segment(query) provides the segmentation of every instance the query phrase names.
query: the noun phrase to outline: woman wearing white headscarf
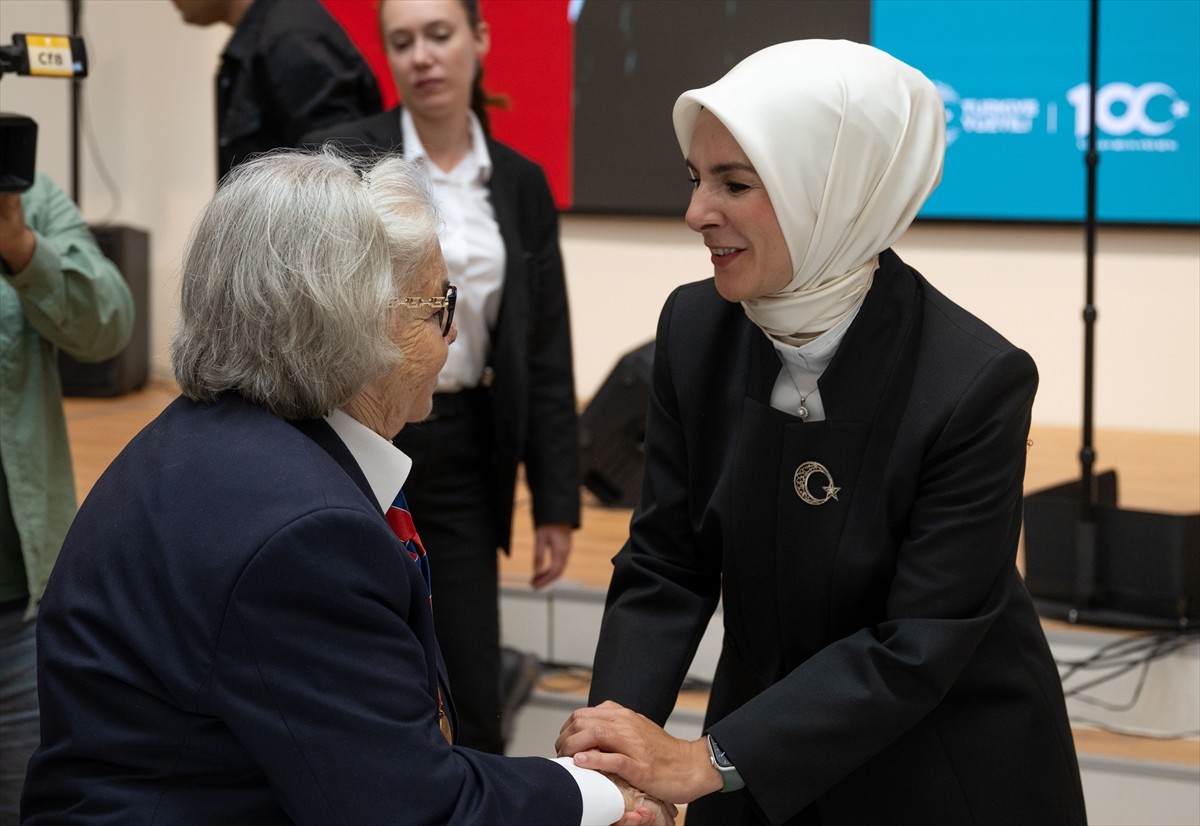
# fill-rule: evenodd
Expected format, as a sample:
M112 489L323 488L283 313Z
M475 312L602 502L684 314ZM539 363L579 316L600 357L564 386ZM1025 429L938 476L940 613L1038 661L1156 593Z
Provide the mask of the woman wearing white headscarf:
M1078 768L1059 677L1035 612L1016 568L1026 444L1038 374L1030 357L938 292L891 250L941 177L945 113L932 83L917 71L870 46L840 41L797 41L767 48L741 62L716 84L682 94L673 111L676 131L696 188L686 218L711 250L715 277L676 289L660 316L647 425L644 490L610 587L589 702L564 725L557 747L584 766L617 771L651 794L690 805L687 824L1082 823L1085 818ZM702 737L688 743L661 731L718 598L723 600L725 632Z

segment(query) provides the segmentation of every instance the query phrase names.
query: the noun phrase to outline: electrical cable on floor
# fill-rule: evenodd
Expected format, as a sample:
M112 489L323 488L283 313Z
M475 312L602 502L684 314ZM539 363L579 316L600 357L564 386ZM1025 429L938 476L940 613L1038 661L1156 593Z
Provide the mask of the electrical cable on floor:
M1109 712L1124 712L1132 710L1141 699L1151 665L1189 645L1200 636L1200 630L1192 629L1187 631L1173 631L1152 635L1122 638L1103 645L1084 658L1075 660L1056 659L1056 664L1060 667L1065 697ZM1167 740L1200 736L1200 730L1192 730L1162 733L1119 726L1079 716L1071 716L1072 722L1113 733ZM1121 702L1114 702L1084 692L1113 681L1135 670L1139 671L1136 682L1128 698ZM1074 686L1069 684L1073 677L1082 677L1089 672L1104 672L1100 675Z

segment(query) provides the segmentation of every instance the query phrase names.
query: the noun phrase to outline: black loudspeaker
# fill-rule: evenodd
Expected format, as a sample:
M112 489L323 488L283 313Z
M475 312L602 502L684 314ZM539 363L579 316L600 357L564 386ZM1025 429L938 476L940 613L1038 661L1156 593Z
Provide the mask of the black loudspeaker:
M652 341L623 356L583 412L580 421L581 472L583 485L606 506L632 508L640 497L644 459L645 418L651 380L654 345Z
M1200 626L1200 514L1170 514L1120 509L1117 505L1117 474L1112 470L1095 475L1095 522L1082 522L1081 481L1077 480L1030 494L1025 499L1025 582L1042 616L1085 624L1140 629L1185 629Z
M114 396L138 390L147 382L149 362L149 235L146 231L123 225L107 225L90 227L101 250L118 268L130 289L134 305L134 324L130 342L124 350L114 357L95 363L82 363L60 350L59 365L63 394L67 396Z

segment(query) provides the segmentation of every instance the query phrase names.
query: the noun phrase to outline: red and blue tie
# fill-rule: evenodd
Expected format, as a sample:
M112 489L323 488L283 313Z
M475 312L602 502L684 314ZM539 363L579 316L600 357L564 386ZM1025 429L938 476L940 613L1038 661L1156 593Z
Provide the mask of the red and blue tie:
M402 490L398 491L393 503L388 509L385 515L388 522L397 536L404 544L411 558L417 565L425 581L432 602L431 572L427 555L418 534Z
M385 515L387 521L397 536L405 546L411 558L418 565L426 584L432 610L432 601L431 570L426 552L418 535L404 496L402 490L397 492L395 499ZM453 743L453 736L444 707L444 702L439 678L438 695L438 726L448 743Z

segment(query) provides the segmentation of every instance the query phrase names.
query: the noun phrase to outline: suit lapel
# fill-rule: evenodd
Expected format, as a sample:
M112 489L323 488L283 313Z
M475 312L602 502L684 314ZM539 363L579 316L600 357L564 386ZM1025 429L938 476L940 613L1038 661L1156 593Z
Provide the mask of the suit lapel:
M501 310L497 318L496 327L492 332L494 349L504 346L504 334L505 318L514 312L526 312L527 302L525 292L528 286L527 279L520 275L528 263L522 258L529 254L522 242L519 222L520 212L517 194L507 167L506 155L494 142L489 140L488 147L493 166L488 188L493 210L506 252L505 275L502 287ZM504 355L494 355L494 358L504 359Z
M313 419L288 422L311 439L327 453L347 474L355 483L377 510L378 502L366 478L348 449L328 423L322 419Z
M320 446L351 478L378 511L378 502L367 480L349 450L337 435L331 426L323 419L292 421L290 423ZM450 721L452 730L457 731L458 725L456 712L449 689L449 681L444 661L438 646L434 642L432 646L435 662L436 677L432 675L429 689L432 697L438 697L439 686L447 687L440 692L444 699L444 710ZM417 571L415 580L423 583Z
M828 640L835 593L830 584L840 579L842 565L854 565L858 553L872 559L876 550L848 546L849 526L872 519L881 496L881 476L907 402L920 327L917 285L891 254L820 384L827 420L807 423L769 407L770 397L781 363L765 336L752 341L741 432L739 436L732 491L736 504L731 509L731 550L727 556L727 586L736 597L739 582L753 582L759 603L744 605L768 638L775 627L784 643L781 651L755 651L750 659L777 670L762 677L779 678L822 647ZM774 600L761 600L761 583L775 583Z
M861 315L861 325L857 319L827 373L831 390L826 410L836 416L851 404L869 413L863 417L865 439L857 456L845 458L855 463L854 490L830 572L833 582L855 582L860 589L872 587L873 573L880 571L878 537L888 504L887 469L902 420L908 408L918 356L922 324L922 293L918 280L889 249L881 257L881 268ZM855 604L852 610L858 611L861 590L847 596L830 586L827 590L829 617L834 633L841 627L839 602L843 596ZM887 583L874 583L883 589Z
M837 353L820 381L822 400L829 420L874 422L883 404L896 413L895 424L907 398L914 365L916 338L920 325L917 284L894 253L889 250L881 254L881 265L859 315L849 329Z

